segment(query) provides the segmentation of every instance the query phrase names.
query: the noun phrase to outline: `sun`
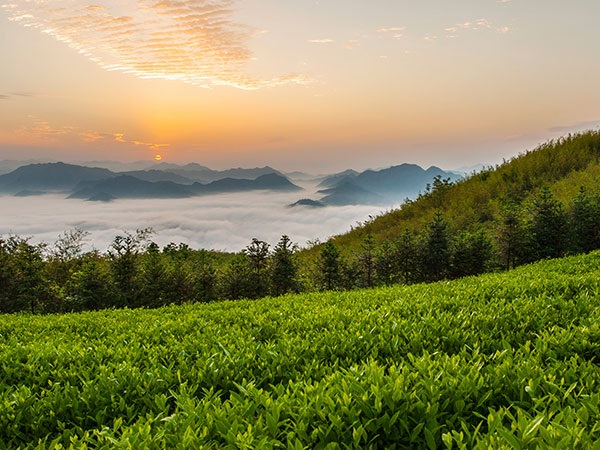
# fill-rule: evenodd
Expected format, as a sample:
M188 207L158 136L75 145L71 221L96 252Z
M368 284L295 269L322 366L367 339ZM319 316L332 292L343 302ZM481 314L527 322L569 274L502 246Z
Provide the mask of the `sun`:
M155 162L156 161L160 161L162 160L162 156L160 154L156 154L154 157Z

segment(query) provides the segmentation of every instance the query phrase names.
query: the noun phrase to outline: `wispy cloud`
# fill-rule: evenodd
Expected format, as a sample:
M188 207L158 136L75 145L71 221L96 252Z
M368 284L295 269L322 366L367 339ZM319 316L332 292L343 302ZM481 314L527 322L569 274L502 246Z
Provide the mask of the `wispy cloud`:
M248 47L249 39L261 32L233 21L233 0L139 0L135 2L115 2L104 0L92 3L85 0L15 0L1 5L11 19L28 27L36 28L75 49L105 69L125 72L143 78L157 78L177 80L205 87L223 85L246 89L252 89L289 83L303 83L308 81L306 76L299 74L291 74L264 80L248 75L246 65L254 58Z
M579 122L569 125L563 125L551 127L548 131L552 132L556 132L560 133L581 131L590 129L594 129L600 127L600 120L596 121L583 121Z
M312 39L307 42L314 43L321 43L319 44L328 43L333 43L334 41L333 39L327 38L322 38L318 39Z
M399 39L403 37L405 29L405 27L382 27L376 30L377 33L390 34L395 39Z
M35 117L30 117L31 123L22 127L14 132L27 141L42 144L50 144L58 142L62 140L75 140L86 143L105 142L114 142L139 147L144 147L154 152L168 149L170 144L162 143L151 143L129 138L124 133L118 132L109 133L96 131L73 126L56 126L47 121L39 119Z
M473 31L486 30L501 34L508 33L511 29L507 26L497 26L487 19L481 18L474 21L468 21L460 24L456 24L452 26L445 28L446 36L451 38L456 36L461 31Z
M0 94L0 100L5 100L10 98L10 96L5 94Z

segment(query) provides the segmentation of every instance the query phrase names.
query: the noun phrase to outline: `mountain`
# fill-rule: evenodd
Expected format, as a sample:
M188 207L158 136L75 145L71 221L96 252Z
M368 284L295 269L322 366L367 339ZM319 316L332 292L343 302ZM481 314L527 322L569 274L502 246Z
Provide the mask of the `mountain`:
M19 167L8 174L0 175L0 192L11 193L16 193L22 191L69 191L82 181L97 181L107 179L116 175L108 169L100 168L93 168L57 162L58 163L47 163L31 164Z
M449 184L439 183L412 200L391 211L373 218L362 226L353 228L350 232L335 237L333 242L341 248L356 251L366 235L371 234L378 243L384 240L395 241L407 229L413 232L421 232L426 225L432 221L436 213L440 212L453 229L471 232L483 228L492 236L497 232L497 224L505 205L513 203L526 206L533 204L541 189L546 186L564 207L568 207L581 188L596 198L600 197L600 131L591 131L551 141L495 167L490 167ZM308 259L315 256L318 249L306 251ZM367 178L375 178L371 173ZM384 180L377 182L385 184Z
M380 170L369 170L359 173L353 170L349 170L325 177L318 186L327 188L317 192L325 195L319 201L325 204L338 206L363 204L380 205L398 204L407 198L415 198L421 192L425 191L428 184L432 184L435 177L440 177L444 179L456 180L461 177L454 173L445 171L437 167L433 166L426 170L415 164L403 164Z
M133 171L121 172L122 175L129 175L144 181L156 182L159 181L169 181L181 184L193 184L194 181L192 179L164 170L150 169L148 170L139 170Z
M193 163L182 166L167 165L163 170L163 165L159 166L162 170L178 175L203 184L218 180L227 178L238 179L255 179L263 175L269 174L273 174L283 175L278 171L268 166L260 168L252 168L248 169L242 168L235 168L224 170L215 170Z
M212 182L208 184L194 183L190 185L177 184L171 181L161 181L153 182L141 180L130 175L120 175L96 182L85 180L78 184L68 198L108 201L120 198L138 199L143 198L185 198L197 195L260 190L289 191L296 191L301 189L282 176L274 174L267 174L252 180L236 179L228 178Z
M303 190L300 187L290 182L286 177L273 173L260 176L254 180L230 178L219 179L208 184L194 183L192 186L193 192L200 194L205 193L220 193L240 191L261 190L294 191Z
M324 177L317 187L324 187L328 188L333 187L341 182L346 180L355 178L360 173L356 171L349 168L348 170Z
M377 194L367 190L355 183L350 179L346 179L339 184L332 188L318 191L320 194L327 194L319 200L320 202L327 205L343 206L344 205L375 204L379 204L384 202L384 198Z
M327 206L323 203L318 201L304 198L306 199L301 199L292 204L289 205L289 207L296 207L300 206L314 208L319 208Z
M112 198L183 198L192 196L193 194L189 187L168 181L152 182L144 181L129 175L121 175L101 181L76 190L68 198L90 199L111 197Z

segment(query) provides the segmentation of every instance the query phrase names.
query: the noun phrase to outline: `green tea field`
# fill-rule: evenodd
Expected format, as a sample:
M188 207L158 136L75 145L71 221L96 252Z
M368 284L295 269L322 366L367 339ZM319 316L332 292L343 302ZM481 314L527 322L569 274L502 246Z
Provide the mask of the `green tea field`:
M546 261L502 273L445 282L347 292L315 293L258 300L188 305L149 310L113 310L49 316L0 315L0 448L124 448L128 449L273 448L311 449L358 448L600 448L600 251L588 255Z

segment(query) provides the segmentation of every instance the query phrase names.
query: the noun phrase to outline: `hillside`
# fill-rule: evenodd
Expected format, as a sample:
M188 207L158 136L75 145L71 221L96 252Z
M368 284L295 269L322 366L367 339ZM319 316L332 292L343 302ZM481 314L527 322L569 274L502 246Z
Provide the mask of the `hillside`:
M0 442L8 448L110 448L324 448L328 444L345 448L476 448L538 448L559 445L563 448L588 448L600 439L597 423L600 406L600 325L600 253L546 261L507 272L438 283L357 291L298 295L249 301L192 304L151 310L119 310L48 316L0 315L0 365L2 372L0 415Z
M590 195L600 195L600 131L590 131L582 134L568 136L555 141L551 141L495 167L491 167L448 185L441 183L415 200L404 204L401 208L383 214L343 235L336 236L333 240L341 249L350 252L357 249L364 237L371 233L377 241L397 239L405 229L420 231L434 216L437 210L442 213L454 229L471 230L481 226L493 232L502 204L510 200L526 206L542 187L548 187L557 199L567 205L574 197L582 185ZM320 247L316 247L303 253L302 258L312 259Z

